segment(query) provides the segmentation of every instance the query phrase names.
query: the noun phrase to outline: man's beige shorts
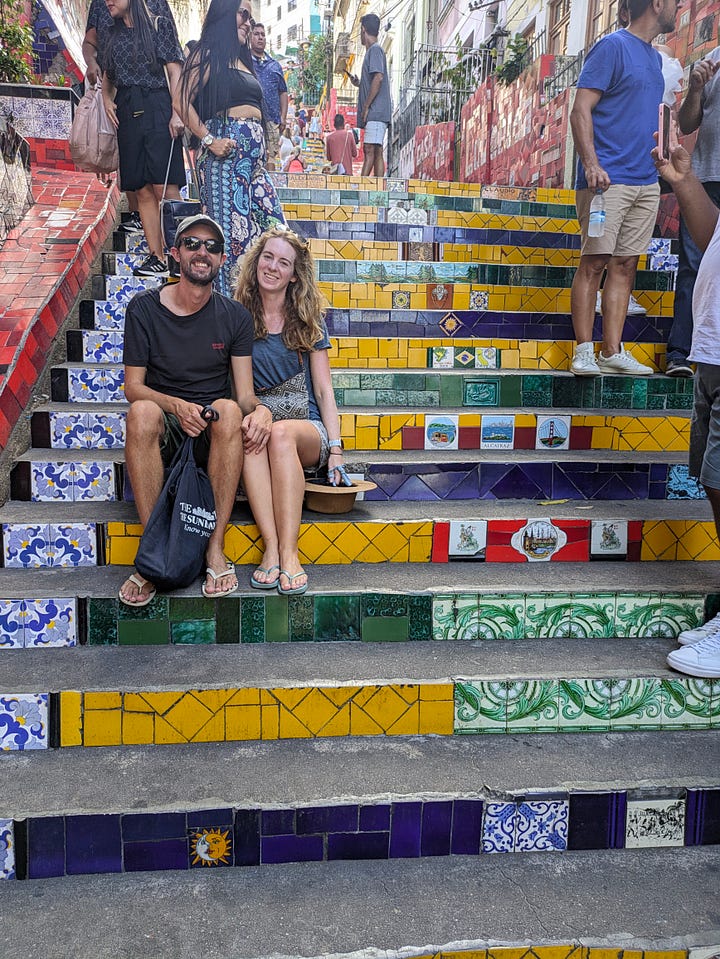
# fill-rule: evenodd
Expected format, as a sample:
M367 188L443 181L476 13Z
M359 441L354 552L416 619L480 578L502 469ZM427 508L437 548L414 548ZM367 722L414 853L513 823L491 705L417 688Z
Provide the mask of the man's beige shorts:
M279 125L270 121L266 121L266 159L273 162L279 156Z
M660 192L659 183L643 186L611 185L605 192L606 218L604 235L600 237L587 237L589 209L594 193L588 189L576 191L576 208L582 236L581 255L641 256L645 254L652 236L657 217Z

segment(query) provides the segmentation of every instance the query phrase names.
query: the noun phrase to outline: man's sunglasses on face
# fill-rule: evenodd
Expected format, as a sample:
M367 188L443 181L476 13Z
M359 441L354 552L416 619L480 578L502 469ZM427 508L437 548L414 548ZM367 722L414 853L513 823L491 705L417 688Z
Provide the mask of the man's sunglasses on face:
M202 245L209 254L222 254L224 251L224 244L221 240L215 239L203 239L193 236L182 236L178 242L178 246L183 247L192 252L198 251Z

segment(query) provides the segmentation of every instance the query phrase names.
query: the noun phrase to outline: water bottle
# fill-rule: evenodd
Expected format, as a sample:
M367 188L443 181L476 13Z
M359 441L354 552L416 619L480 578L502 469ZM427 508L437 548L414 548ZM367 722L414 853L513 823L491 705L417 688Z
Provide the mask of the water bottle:
M589 211L588 232L588 237L601 237L604 235L606 214L604 193L601 189L597 189L595 195L592 200Z

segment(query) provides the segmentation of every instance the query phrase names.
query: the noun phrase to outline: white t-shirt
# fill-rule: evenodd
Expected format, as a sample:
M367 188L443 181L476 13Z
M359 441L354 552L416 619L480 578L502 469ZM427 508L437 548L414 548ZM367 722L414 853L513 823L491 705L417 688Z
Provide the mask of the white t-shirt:
M689 357L691 361L720 366L720 215L713 235L701 261L695 284L693 296L693 328L692 345Z

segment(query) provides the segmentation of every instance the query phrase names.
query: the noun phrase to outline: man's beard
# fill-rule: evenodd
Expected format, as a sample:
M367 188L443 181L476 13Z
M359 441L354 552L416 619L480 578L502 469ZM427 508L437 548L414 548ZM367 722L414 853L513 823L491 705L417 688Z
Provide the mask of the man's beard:
M210 272L200 277L193 275L192 271L193 265L192 260L186 264L182 262L180 264L180 270L182 274L191 284L203 287L210 285L218 275L221 267L212 267L212 264L202 264L210 266Z

